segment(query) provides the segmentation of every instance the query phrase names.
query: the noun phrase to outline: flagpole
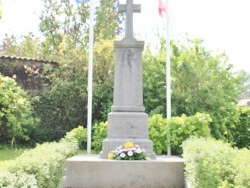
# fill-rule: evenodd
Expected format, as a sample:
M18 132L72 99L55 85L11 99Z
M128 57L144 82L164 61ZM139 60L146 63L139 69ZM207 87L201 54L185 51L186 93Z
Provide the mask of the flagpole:
M91 136L92 118L92 91L93 73L93 47L94 39L93 41L94 35L94 30L93 23L94 15L93 0L90 0L90 15L89 34L89 58L88 77L88 98L87 121L87 142L87 154L91 154Z
M171 81L171 73L170 68L171 70L170 63L170 56L171 52L170 43L170 27L169 29L170 15L169 0L166 0L166 105L167 119L170 119L171 117ZM168 148L167 155L170 156L171 154L171 149L170 142L171 138L170 131L169 129L168 138Z

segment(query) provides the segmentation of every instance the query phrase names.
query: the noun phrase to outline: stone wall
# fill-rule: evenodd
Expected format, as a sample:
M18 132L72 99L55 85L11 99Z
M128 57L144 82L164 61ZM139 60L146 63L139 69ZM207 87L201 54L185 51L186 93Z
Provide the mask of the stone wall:
M0 72L2 75L10 77L15 79L18 84L19 85L26 90L31 91L38 91L42 89L44 87L49 84L49 80L46 76L46 72L47 73L53 69L57 64L56 62L49 61L37 59L33 59L17 57L7 56L0 56Z

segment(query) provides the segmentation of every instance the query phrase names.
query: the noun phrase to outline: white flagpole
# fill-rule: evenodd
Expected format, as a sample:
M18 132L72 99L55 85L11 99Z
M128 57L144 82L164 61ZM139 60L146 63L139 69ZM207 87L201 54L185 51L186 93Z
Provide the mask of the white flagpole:
M91 136L92 118L92 91L93 73L93 46L94 40L93 42L94 34L94 28L93 24L94 16L94 12L93 1L95 0L90 0L90 15L89 34L89 57L88 76L88 98L87 121L87 143L87 154L91 154Z
M170 45L170 27L169 29L170 15L169 0L166 0L166 103L167 119L170 119L171 117L171 83L170 59L171 50ZM169 157L171 154L171 148L170 144L171 136L169 131L168 138L168 149L167 153Z

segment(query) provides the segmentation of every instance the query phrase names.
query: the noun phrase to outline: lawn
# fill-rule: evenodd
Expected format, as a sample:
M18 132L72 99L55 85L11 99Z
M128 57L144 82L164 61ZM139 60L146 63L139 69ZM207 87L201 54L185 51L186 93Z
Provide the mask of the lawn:
M8 166L9 163L10 165L10 161L21 155L26 149L27 151L27 148L13 148L6 146L0 146L0 169L2 169Z
M26 150L28 149L24 148L11 148L6 146L4 147L0 147L0 161L10 160L14 159L19 156Z

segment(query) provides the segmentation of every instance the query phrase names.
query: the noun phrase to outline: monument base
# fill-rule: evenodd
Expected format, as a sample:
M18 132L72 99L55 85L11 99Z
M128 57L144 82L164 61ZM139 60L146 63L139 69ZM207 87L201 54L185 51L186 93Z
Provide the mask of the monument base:
M155 157L155 153L153 151L153 145L152 141L148 138L148 116L146 113L142 112L112 112L108 114L108 133L107 138L103 140L102 147L102 152L100 153L100 157L103 158L107 158L110 151L115 149L122 144L128 141L131 141L140 146L141 149L145 149L147 155L152 159L156 158Z
M102 159L97 155L77 155L66 160L66 171L64 185L63 183L62 188L131 188L144 188L142 187L151 188L185 188L184 171L184 164L183 159L173 156L169 157L165 156L157 156L157 158L153 160L143 161L126 161L116 160Z

